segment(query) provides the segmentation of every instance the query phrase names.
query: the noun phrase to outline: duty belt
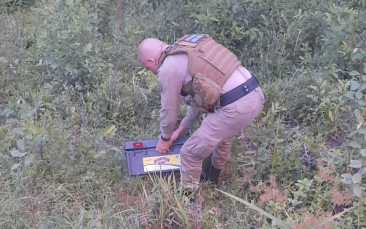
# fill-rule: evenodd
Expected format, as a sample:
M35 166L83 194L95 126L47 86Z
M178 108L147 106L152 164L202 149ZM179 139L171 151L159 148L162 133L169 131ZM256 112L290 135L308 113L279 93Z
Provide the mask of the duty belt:
M248 80L242 84L220 96L220 106L223 107L229 104L234 102L239 99L245 96L251 92L259 86L259 82L255 75L251 75L253 76Z

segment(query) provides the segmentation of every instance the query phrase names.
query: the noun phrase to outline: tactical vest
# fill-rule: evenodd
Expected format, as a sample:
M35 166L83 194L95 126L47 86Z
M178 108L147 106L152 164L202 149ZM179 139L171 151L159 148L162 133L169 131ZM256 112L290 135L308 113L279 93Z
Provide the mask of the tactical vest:
M194 78L190 82L184 85L182 89L182 94L188 94L192 96L203 112L212 112L214 107L220 105L220 97L222 88L224 84L231 75L241 64L236 55L226 48L212 39L210 36L203 34L191 34L178 39L174 44L169 46L162 54L159 60L159 67L161 66L167 56L183 53L188 54L188 73Z

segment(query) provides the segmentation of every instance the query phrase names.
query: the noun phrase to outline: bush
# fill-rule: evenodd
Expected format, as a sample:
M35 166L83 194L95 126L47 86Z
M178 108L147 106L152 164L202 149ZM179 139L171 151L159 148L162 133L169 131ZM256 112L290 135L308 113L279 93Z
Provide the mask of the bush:
M3 0L0 4L0 13L4 11L7 12L13 12L25 9L28 9L35 5L40 0Z
M108 60L110 44L103 37L101 31L103 18L98 15L98 3L94 5L86 1L77 0L79 1L60 1L56 3L43 3L47 6L46 10L36 10L44 19L40 27L39 34L37 38L37 49L40 60L38 64L44 66L43 82L50 83L54 89L58 91L70 87L83 92L94 89L96 85L109 75L113 66ZM103 0L100 4L102 6Z

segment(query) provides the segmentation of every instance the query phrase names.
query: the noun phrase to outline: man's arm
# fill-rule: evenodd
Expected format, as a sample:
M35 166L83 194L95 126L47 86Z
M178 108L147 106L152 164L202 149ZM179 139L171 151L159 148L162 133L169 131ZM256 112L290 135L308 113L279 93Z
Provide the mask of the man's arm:
M174 131L175 126L179 115L181 100L180 96L180 92L182 87L182 83L177 76L174 66L171 67L168 66L161 68L158 74L158 84L161 90L161 98L160 121L160 126L161 136L164 138L169 139Z
M173 142L175 141L185 133L187 129L193 129L195 121L197 120L200 114L200 113L197 107L193 104L187 104L189 105L188 110L185 117L183 119L177 130L174 131L171 138L171 142Z
M181 127L182 125L184 128L184 130L189 129L193 129L194 127L194 125L201 113L200 112L196 104L193 99L189 98L187 101L188 109L186 114L181 123Z

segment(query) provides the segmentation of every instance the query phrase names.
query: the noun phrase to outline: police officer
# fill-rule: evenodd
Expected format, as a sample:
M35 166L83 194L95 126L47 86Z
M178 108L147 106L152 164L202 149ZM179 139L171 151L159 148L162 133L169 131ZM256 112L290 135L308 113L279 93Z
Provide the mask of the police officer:
M178 39L174 44L169 45L155 38L149 38L142 41L139 48L139 61L143 67L158 75L158 82L161 92L160 127L161 135L155 150L163 154L169 151L170 146L185 130L193 128L195 122L202 114L206 114L200 126L186 142L181 149L181 182L184 189L193 191L197 189L200 181L210 181L217 184L220 173L230 158L231 145L233 136L245 128L259 115L263 108L264 96L256 77L243 67L235 55L230 51L207 35L203 34L191 34ZM179 127L175 131L175 125L179 115L181 100L181 95L190 99L188 110ZM202 161L213 153L210 167L206 171L202 171Z

